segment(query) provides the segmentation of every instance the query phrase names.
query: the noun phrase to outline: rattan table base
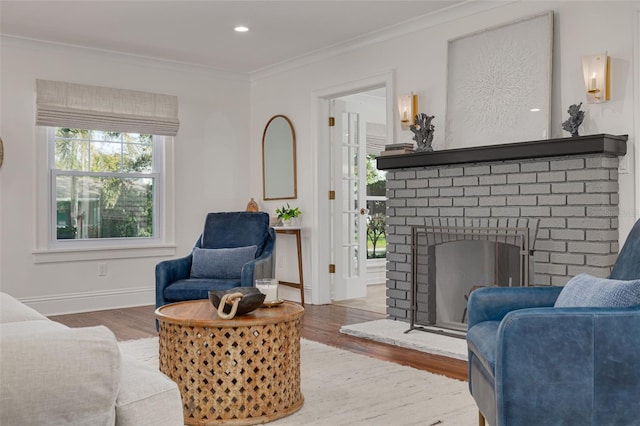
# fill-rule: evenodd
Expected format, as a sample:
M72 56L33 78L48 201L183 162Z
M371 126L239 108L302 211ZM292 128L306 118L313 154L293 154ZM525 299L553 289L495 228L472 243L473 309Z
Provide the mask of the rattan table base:
M246 425L264 423L286 416L298 410L302 406L304 399L300 389L300 326L304 309L298 305L287 302L276 308L261 308L247 315L229 320L219 319L209 301L189 301L161 307L156 312L159 322L159 340L160 370L178 384L182 396L185 425Z

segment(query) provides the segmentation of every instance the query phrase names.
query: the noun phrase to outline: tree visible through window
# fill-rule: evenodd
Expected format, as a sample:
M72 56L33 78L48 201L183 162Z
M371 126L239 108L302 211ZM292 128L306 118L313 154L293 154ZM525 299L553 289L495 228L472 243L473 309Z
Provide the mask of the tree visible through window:
M367 258L369 259L386 257L386 172L376 169L376 155L367 155L366 167L367 177L367 208L368 212L367 221Z
M63 128L55 128L51 140L53 156L52 161L52 199L55 203L55 240L77 240L123 238L155 238L156 209L155 204L159 176L154 166L154 153L161 144L153 144L155 136L142 134Z

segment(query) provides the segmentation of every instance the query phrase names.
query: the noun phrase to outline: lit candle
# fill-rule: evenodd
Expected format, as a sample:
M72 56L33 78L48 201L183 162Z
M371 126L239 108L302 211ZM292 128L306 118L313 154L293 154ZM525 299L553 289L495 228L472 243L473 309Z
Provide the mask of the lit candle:
M596 73L593 73L591 80L590 90L595 90L597 86Z
M407 107L404 107L403 113L403 117L402 121L408 121L408 114Z

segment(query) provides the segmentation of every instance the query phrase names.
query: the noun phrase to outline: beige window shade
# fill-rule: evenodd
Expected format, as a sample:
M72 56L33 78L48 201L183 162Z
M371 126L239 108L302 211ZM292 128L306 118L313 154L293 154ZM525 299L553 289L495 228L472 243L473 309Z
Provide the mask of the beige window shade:
M37 97L36 102L36 125L44 126L78 128L83 129L175 136L179 128L177 96L173 96L136 91L43 80L36 80Z

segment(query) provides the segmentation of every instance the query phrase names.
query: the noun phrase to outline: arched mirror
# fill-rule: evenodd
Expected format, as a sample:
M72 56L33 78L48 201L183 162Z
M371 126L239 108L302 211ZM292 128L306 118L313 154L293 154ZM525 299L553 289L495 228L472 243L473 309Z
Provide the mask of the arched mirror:
M295 133L290 120L285 115L276 115L269 120L264 130L263 137L263 196L264 200L293 199L297 198L296 169L296 148Z

